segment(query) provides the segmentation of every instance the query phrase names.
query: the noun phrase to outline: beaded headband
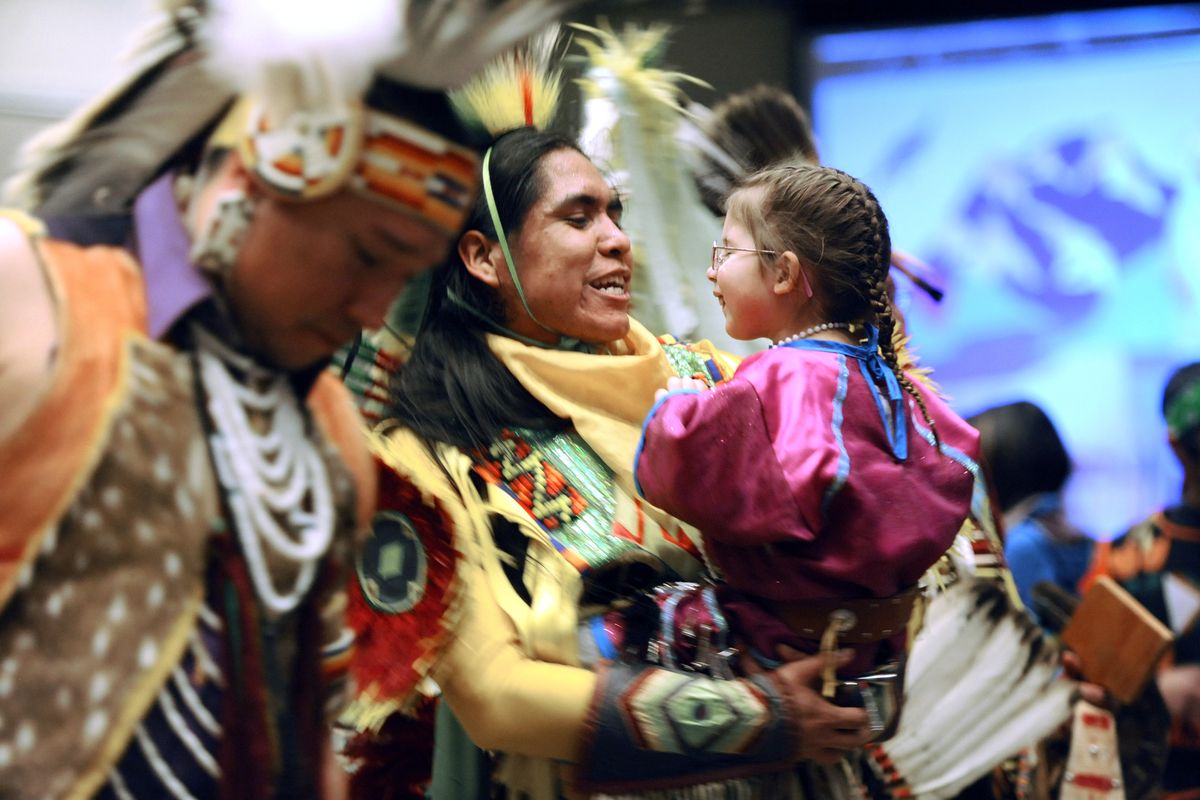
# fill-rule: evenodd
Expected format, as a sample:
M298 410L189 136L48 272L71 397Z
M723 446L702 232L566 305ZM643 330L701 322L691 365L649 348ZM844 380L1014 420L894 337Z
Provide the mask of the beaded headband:
M281 125L272 126L260 109L253 109L238 148L247 167L274 193L300 202L320 199L348 187L374 200L416 215L449 234L457 232L465 220L479 184L479 158L476 152L412 121L356 102L336 111L292 113Z

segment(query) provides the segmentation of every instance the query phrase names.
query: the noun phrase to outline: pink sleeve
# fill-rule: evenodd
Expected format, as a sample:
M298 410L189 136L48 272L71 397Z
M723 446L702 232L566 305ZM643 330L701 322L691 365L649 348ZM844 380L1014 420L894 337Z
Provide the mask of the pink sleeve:
M801 514L775 454L757 392L748 381L735 379L704 392L671 392L653 407L646 419L634 466L639 493L649 502L701 530L707 538L732 545L753 546L788 539L811 541L814 535L801 521Z

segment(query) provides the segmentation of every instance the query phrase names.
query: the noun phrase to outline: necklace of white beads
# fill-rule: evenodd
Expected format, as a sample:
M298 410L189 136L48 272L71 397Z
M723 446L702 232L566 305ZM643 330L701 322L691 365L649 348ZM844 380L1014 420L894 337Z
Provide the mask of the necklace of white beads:
M835 329L842 329L851 330L853 324L848 322L827 322L812 326L789 336L774 342L770 347L777 347L782 346L788 343L805 339L822 332Z
M266 609L281 615L294 609L313 583L319 562L332 542L335 518L332 490L325 463L306 431L305 416L285 374L262 368L198 326L192 326L200 377L212 422L211 448L218 479L225 491L227 502L255 590ZM277 589L268 566L266 550L298 565L296 577L290 588ZM254 430L253 417L267 420L264 434Z

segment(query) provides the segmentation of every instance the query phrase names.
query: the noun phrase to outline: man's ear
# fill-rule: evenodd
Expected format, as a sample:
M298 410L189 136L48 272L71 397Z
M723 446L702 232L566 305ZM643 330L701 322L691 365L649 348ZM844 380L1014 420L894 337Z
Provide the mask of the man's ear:
M459 239L457 251L467 270L474 277L492 288L498 288L500 284L497 266L497 258L502 258L493 242L479 230L468 230Z

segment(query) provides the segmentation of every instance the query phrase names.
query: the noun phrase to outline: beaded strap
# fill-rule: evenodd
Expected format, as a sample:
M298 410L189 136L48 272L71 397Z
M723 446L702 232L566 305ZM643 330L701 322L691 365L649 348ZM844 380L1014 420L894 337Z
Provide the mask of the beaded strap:
M697 674L631 664L613 664L602 668L589 717L589 735L584 747L584 757L575 776L577 788L585 792L623 792L694 785L729 776L744 777L787 768L794 759L795 741L791 718L780 693L765 675L738 680L720 680Z

